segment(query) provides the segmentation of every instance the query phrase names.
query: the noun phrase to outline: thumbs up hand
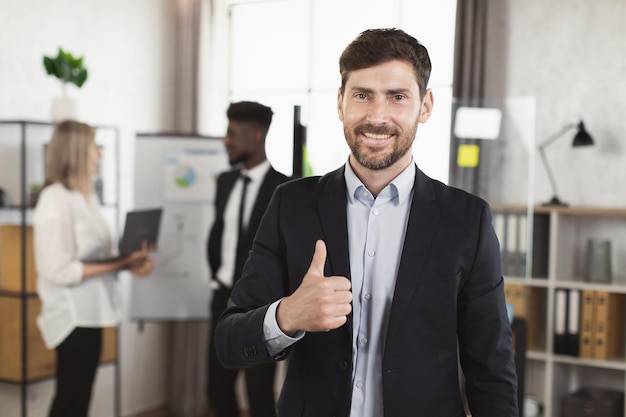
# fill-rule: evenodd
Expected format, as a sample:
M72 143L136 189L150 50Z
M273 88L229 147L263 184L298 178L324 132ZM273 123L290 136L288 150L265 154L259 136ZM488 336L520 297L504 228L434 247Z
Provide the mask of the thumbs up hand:
M347 321L347 316L351 311L352 294L350 281L346 277L340 276L324 277L324 268L327 254L325 242L319 239L315 246L315 251L310 266L299 287L293 294L283 299L279 305L276 313L278 325L285 334L293 334L298 331L317 332L335 329L343 325Z

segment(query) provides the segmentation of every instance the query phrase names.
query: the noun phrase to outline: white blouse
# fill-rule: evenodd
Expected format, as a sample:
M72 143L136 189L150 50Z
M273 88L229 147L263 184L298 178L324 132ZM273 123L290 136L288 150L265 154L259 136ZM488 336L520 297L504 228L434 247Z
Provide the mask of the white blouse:
M83 262L97 261L112 256L112 239L110 230L100 211L100 206L94 194L88 202L81 192L67 190L60 182L44 188L40 196L33 216L34 234L34 251L38 280L37 290L42 303L42 310L37 320L46 346L51 349L57 346L77 327L104 327L115 326L121 319L121 305L115 272L83 279Z

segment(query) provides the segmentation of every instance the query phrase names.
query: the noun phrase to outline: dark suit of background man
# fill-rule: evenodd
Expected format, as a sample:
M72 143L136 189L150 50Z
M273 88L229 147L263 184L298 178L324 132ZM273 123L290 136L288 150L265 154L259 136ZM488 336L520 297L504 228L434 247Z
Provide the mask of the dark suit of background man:
M211 306L211 339L209 345L208 376L208 391L210 404L216 417L239 417L239 409L235 392L236 370L225 369L218 361L213 341L215 326L219 317L225 309L233 285L239 278L260 221L276 187L287 180L286 176L273 169L266 158L265 140L273 115L271 108L255 102L238 102L230 105L227 111L228 127L224 141L231 165L239 165L237 169L222 173L218 178L215 205L215 221L211 229L208 241L208 256L214 291ZM274 385L275 365L271 363L246 370L245 377L251 417L272 417L276 415L274 397ZM239 217L244 186L246 188L241 221ZM238 232L240 220L242 232Z

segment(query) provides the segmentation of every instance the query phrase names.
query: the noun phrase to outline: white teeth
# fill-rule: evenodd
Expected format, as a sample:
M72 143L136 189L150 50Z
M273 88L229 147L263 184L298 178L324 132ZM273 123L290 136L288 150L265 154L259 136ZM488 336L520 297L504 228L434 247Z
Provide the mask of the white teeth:
M386 139L392 136L393 135L385 134L377 134L365 133L364 131L363 135L371 139Z

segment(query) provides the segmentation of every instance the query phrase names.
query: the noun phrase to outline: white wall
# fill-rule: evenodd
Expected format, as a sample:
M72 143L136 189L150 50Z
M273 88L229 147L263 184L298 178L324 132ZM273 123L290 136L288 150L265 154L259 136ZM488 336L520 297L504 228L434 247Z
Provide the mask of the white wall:
M488 71L487 78L489 94L508 96L535 96L537 108L537 142L544 140L567 124L582 118L596 143L595 147L571 148L572 131L546 149L546 156L554 173L560 197L571 205L626 207L626 53L626 2L622 0L553 0L549 2L542 0L490 0ZM537 160L535 197L538 202L547 201L551 196L550 186L543 166Z
M84 57L90 76L81 91L74 88L71 92L79 104L79 118L89 123L119 126L121 134L121 211L131 207L133 146L135 132L166 130L171 120L167 117L171 94L168 88L173 67L167 55L171 51L170 0L19 0L0 0L0 119L49 120L51 100L61 94L58 81L46 75L42 62L43 55L55 55L59 46ZM143 332L139 332L137 324L126 321L121 328L121 362L122 414L127 415L159 405L165 401L168 327L162 324L147 324ZM99 371L94 394L92 417L113 416L113 366L102 366ZM29 410L28 417L45 416L53 388L53 382L49 380L32 385L29 392L34 404ZM19 416L19 386L2 383L0 387L0 416ZM124 289L128 288L128 277L123 277ZM1 171L0 176L16 174Z

